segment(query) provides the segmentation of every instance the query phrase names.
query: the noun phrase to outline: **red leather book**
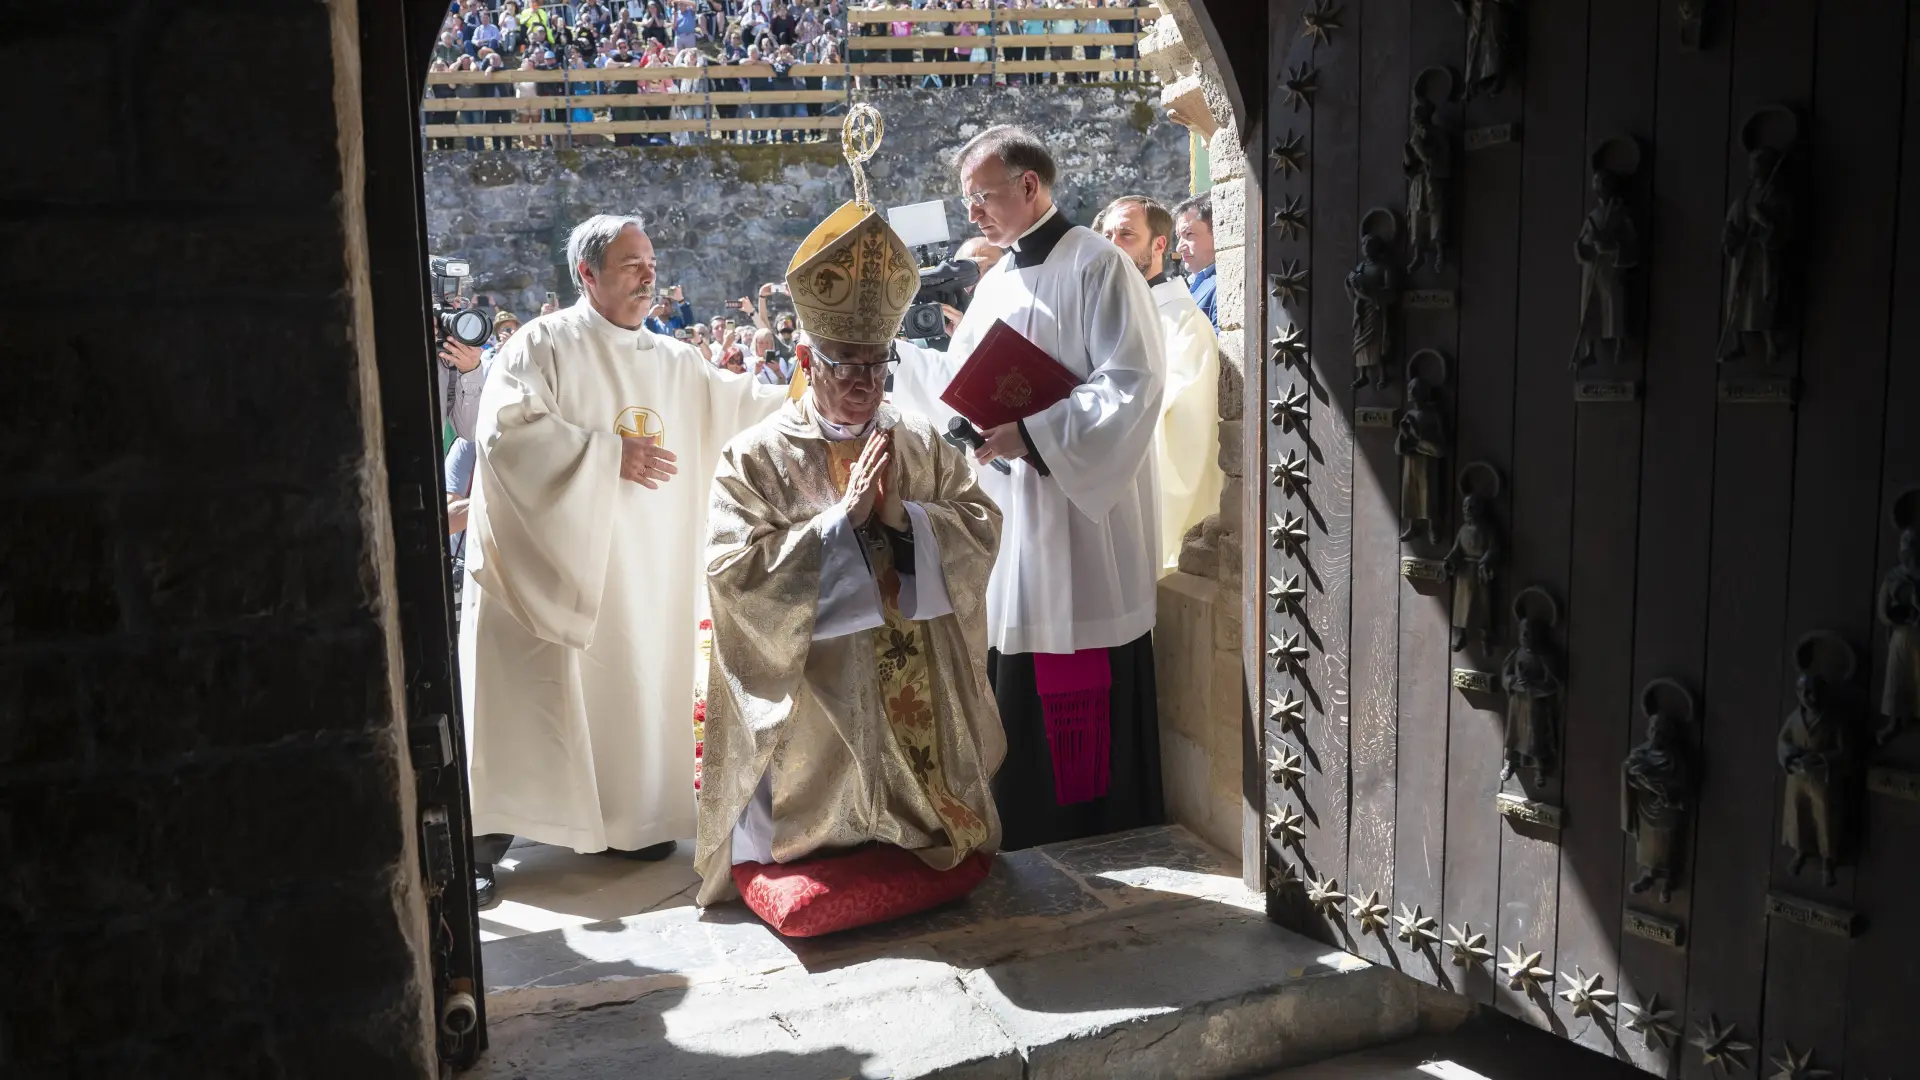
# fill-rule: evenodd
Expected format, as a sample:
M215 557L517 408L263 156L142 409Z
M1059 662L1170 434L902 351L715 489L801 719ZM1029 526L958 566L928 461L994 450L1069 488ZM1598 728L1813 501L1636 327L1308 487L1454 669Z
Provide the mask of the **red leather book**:
M1002 320L994 320L940 398L982 431L1031 416L1067 397L1080 382L1075 375Z

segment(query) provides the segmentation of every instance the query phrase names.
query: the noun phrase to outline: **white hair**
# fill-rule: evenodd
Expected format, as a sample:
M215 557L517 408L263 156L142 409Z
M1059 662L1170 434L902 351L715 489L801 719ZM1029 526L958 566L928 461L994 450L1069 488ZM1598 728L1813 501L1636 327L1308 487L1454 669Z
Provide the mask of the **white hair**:
M579 266L584 262L597 273L603 270L606 250L629 225L645 233L645 220L636 215L597 214L578 224L571 232L567 244L568 270L577 293L584 288Z

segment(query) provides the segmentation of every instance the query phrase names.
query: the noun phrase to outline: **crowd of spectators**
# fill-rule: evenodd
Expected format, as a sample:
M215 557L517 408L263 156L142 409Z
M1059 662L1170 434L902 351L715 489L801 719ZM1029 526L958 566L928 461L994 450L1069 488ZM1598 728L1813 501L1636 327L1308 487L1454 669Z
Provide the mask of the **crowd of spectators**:
M474 107L426 112L426 126L520 122L579 123L606 120L706 120L709 105L594 106L593 95L618 94L848 90L846 76L791 74L797 64L972 62L984 68L979 74L928 74L917 78L921 87L1133 79L1135 72L1010 74L995 71L998 62L1111 57L1127 61L1135 56L1134 46L1021 46L1007 43L1023 34L1132 33L1139 26L1132 9L1151 0L863 0L855 6L873 9L950 11L995 9L1008 15L992 22L853 22L845 0L591 0L581 3L538 0L454 0L434 49L430 71L578 70L582 75L555 81L431 83L427 92L436 99L473 99ZM769 118L832 115L844 108L839 102L711 105L714 118ZM573 136L433 138L435 149L578 145L607 140L608 136ZM1059 7L1116 8L1123 18L1023 19L1020 12ZM615 145L652 145L692 142L693 132L612 135ZM914 48L908 39L927 35L979 37L984 43L976 48ZM861 86L908 86L914 76L860 76ZM646 78L648 67L699 71L699 77ZM727 76L725 67L768 64L771 75ZM730 132L743 142L772 139L774 131ZM823 138L825 131L780 131L779 139Z
M709 318L697 314L680 285L664 286L644 322L649 330L684 341L713 366L783 384L792 378L796 356L793 348L798 323L783 283L762 284L756 296L722 302L720 311ZM485 368L496 351L521 327L518 316L500 305L499 298L487 293L451 298L452 305L482 311L495 329L486 343L472 350L449 344L440 358L451 368L463 373ZM538 311L543 316L557 310L558 298L551 294ZM449 438L460 429L456 418L450 419Z

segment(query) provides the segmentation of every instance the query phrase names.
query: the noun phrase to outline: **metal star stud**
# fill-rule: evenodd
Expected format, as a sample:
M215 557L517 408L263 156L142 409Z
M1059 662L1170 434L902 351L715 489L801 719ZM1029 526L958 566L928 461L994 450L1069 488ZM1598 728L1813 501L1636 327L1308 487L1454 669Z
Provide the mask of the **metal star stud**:
M1303 106L1311 107L1313 94L1317 92L1317 70L1303 62L1290 69L1282 85L1286 91L1283 104L1291 106L1296 114Z
M1283 742L1278 744L1273 748L1269 763L1270 776L1274 782L1298 791L1306 772L1304 768L1302 755L1293 751L1292 747Z
M1270 153L1276 169L1284 175L1291 175L1303 169L1307 156L1304 136L1290 130L1283 139Z
M1396 935L1400 941L1410 944L1415 950L1423 950L1440 941L1436 920L1432 917L1423 915L1420 907L1416 905L1410 910L1403 902L1399 914L1393 918L1398 925Z
M1500 965L1506 976L1509 989L1531 993L1539 988L1541 981L1554 978L1554 971L1539 966L1543 955L1541 951L1525 952L1523 945L1518 948L1502 947L1509 960Z
M1603 975L1586 976L1581 967L1577 966L1573 976L1568 976L1563 972L1559 975L1569 983L1569 988L1559 995L1573 1007L1572 1012L1575 1018L1590 1017L1615 1001L1617 995L1613 991L1602 989Z
M1313 4L1303 15L1303 28L1301 36L1311 38L1322 44L1329 43L1332 32L1341 28L1339 17L1341 13L1339 5L1325 0L1316 0Z
M1288 490L1297 492L1309 483L1307 460L1294 450L1289 450L1286 457L1280 462L1269 464L1270 480L1273 484L1285 486Z
M1276 209L1271 224L1273 228L1279 231L1281 239L1296 240L1304 233L1307 222L1307 211L1304 199L1301 195L1291 195Z
M1277 613L1283 613L1286 609L1298 606L1304 598L1305 591L1299 575L1290 575L1283 579L1272 578L1268 596L1273 604L1273 610Z
M1493 959L1494 955L1487 947L1487 934L1473 932L1470 923L1458 928L1449 927L1450 937L1444 943L1451 953L1452 964L1459 967L1477 966L1480 961Z
M1277 667L1296 667L1304 662L1310 654L1309 649L1303 644L1301 635L1295 632L1287 634L1283 637L1270 635L1271 646L1267 654Z
M1283 860L1279 860L1276 865L1270 866L1268 878L1269 888L1273 891L1280 891L1294 885L1300 884L1301 880L1298 869L1293 863Z
M1328 877L1320 881L1312 881L1308 883L1307 897L1312 906L1324 917L1330 919L1338 919L1344 916L1343 903L1350 898L1339 890L1338 878Z
M1284 517L1276 516L1274 524L1268 528L1270 545L1275 551L1284 548L1300 549L1309 538L1304 518L1287 513Z
M1379 902L1379 893L1377 889L1370 891L1365 900L1355 900L1351 913L1358 922L1362 934L1371 934L1385 931L1391 909Z
M1628 1031L1641 1033L1645 1047L1666 1050L1681 1033L1675 1023L1676 1015L1674 1011L1662 1007L1659 997L1656 993L1639 1006L1624 1002L1619 1006L1630 1016L1625 1025Z
M1742 1056L1753 1049L1752 1045L1737 1039L1737 1025L1720 1026L1716 1017L1710 1014L1705 1024L1696 1024L1696 1035L1691 1041L1701 1052L1703 1065L1723 1076L1732 1071L1746 1071L1747 1065Z
M1834 1075L1831 1071L1811 1066L1813 1051L1810 1047L1805 1053L1796 1056L1791 1044L1784 1044L1783 1056L1770 1059L1777 1071L1768 1080L1830 1080Z
M1286 429L1292 429L1306 423L1309 417L1309 392L1305 389L1296 389L1295 385L1290 383L1280 398L1270 401L1270 422Z
M1270 813L1268 819L1270 838L1284 844L1298 845L1304 842L1305 834L1305 816L1297 811L1290 802Z
M1269 707L1269 720L1280 725L1283 732L1299 731L1304 725L1304 700L1293 695L1290 689L1281 696L1271 697L1266 701Z
M1291 259L1282 263L1278 272L1270 276L1270 293L1274 298L1297 308L1309 292L1308 273L1299 260Z
M1307 353L1306 334L1297 326L1290 326L1285 330L1276 333L1269 341L1271 359L1276 363L1299 365L1305 361Z

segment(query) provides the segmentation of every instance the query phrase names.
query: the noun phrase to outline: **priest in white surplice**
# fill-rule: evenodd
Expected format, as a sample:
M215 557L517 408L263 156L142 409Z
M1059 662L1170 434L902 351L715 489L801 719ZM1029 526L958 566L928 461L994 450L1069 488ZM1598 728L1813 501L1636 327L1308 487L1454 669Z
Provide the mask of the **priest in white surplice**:
M981 281L946 353L903 344L893 394L904 409L927 412L943 429L954 413L937 399L985 331L1000 318L1078 376L1082 383L1068 398L1021 421L986 431L975 461L1008 460L1011 474L981 469L979 483L1004 513L1003 537L988 591L989 670L1008 743L1007 759L992 784L1008 850L1161 822L1163 813L1151 634L1160 555L1159 504L1152 454L1165 380L1164 336L1147 282L1117 247L1088 229L1071 225L1051 202L1056 167L1044 143L1024 129L1000 125L965 145L958 159L963 204L988 241L1011 250Z
M696 620L709 485L723 443L781 406L789 390L717 369L684 344L644 329L655 273L653 249L637 218L598 214L572 231L567 254L581 300L521 328L496 359L481 398L476 439L480 454L470 502L465 600L460 643L474 829L476 872L484 884L511 834L575 850L663 858L695 830L693 722Z
M1095 217L1092 228L1118 246L1147 280L1159 312L1166 345L1167 374L1153 456L1160 488L1161 574L1176 570L1184 534L1217 510L1224 479L1218 455L1218 341L1212 326L1183 282L1165 274L1165 256L1173 235L1173 216L1162 204L1146 196L1132 195L1117 198Z

